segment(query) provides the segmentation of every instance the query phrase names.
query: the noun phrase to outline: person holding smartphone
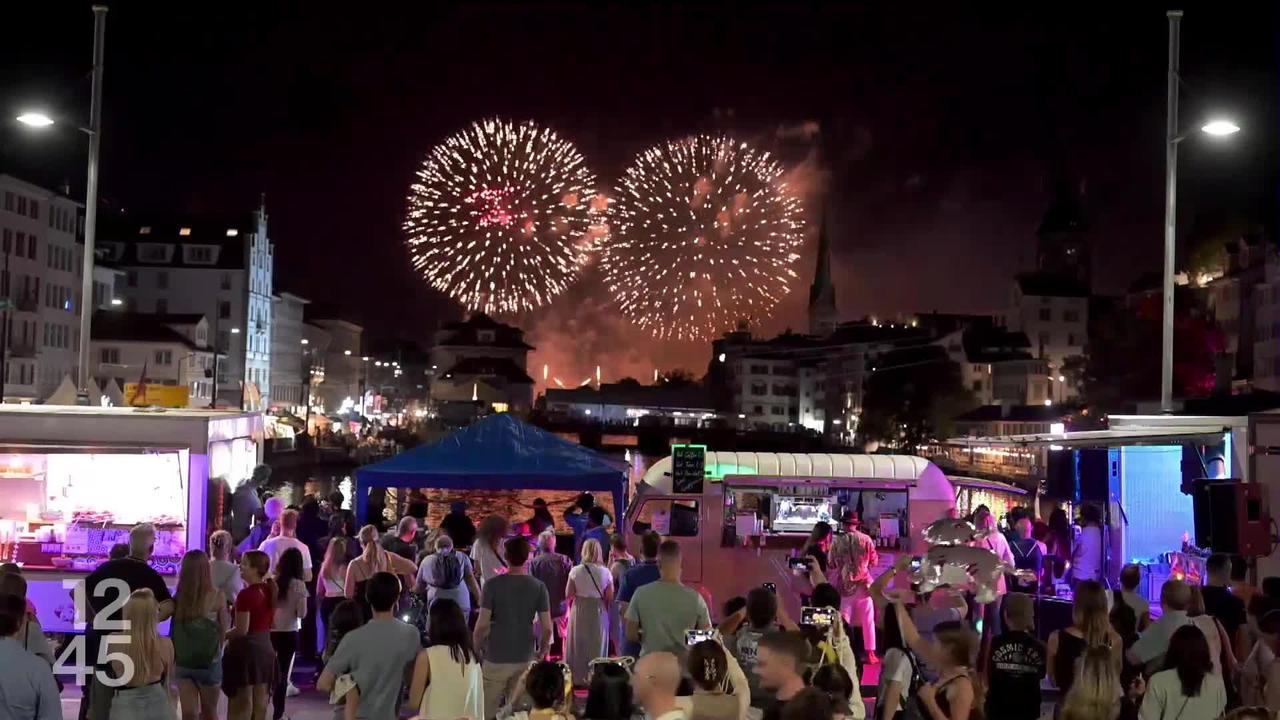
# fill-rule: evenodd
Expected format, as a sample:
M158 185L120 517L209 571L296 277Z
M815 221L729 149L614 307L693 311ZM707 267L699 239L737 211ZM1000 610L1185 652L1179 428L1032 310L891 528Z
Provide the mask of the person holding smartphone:
M761 687L755 669L760 641L767 634L777 631L799 631L798 626L790 620L775 593L764 587L751 589L747 595L745 607L725 618L719 627L726 648L741 667L746 676L750 693L752 707L763 709L772 697L771 693Z

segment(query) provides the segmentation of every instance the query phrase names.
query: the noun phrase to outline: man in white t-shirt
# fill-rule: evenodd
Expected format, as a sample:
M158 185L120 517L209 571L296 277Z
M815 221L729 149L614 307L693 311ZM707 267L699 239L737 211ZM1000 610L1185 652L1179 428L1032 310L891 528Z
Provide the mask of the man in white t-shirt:
M292 509L283 511L279 517L280 529L280 535L263 541L258 549L268 555L270 560L270 571L274 573L280 556L289 548L297 548L302 555L304 572L303 582L310 582L312 578L312 560L310 551L306 544L296 538L296 533L299 515L297 511Z

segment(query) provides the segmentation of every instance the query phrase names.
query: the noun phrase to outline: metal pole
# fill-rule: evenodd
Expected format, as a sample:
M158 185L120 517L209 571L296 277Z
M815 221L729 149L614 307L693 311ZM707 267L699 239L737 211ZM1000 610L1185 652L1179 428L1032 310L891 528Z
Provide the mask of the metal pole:
M102 93L106 5L94 5L94 38L87 178L85 232L82 265L82 283L80 303L80 329L78 361L78 387L82 397L87 398L89 379L89 354L91 339L91 326L93 287L93 272L95 256L96 222L98 199L99 154L101 134Z
M1178 121L1179 61L1180 20L1183 14L1180 10L1167 11L1168 24L1167 122L1166 127L1166 195L1164 244L1161 380L1161 412L1168 413L1173 411L1172 389L1173 379L1173 342L1175 304L1174 300L1176 201Z
M219 355L221 351L220 348L219 337L220 319L217 317L218 313L215 308L214 336L213 341L214 358L213 359L211 397L209 408L216 409L218 389Z

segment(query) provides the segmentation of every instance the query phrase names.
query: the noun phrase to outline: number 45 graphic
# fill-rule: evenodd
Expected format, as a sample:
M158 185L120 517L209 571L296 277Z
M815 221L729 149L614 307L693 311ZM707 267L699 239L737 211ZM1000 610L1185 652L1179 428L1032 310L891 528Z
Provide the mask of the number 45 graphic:
M53 667L54 673L60 675L74 675L78 684L84 687L91 675L107 687L120 687L131 681L135 672L133 661L126 653L111 650L112 645L128 645L129 622L125 620L112 620L111 617L121 611L130 593L130 587L121 579L107 579L98 583L93 591L94 597L103 598L114 592L115 598L93 617L93 629L101 635L97 658L92 660L88 656L86 637L82 634L71 639L57 659ZM77 611L76 631L85 631L87 627L78 614L88 607L85 582L73 580L63 580L63 588L71 590ZM116 665L120 671L118 677L101 669L102 665Z

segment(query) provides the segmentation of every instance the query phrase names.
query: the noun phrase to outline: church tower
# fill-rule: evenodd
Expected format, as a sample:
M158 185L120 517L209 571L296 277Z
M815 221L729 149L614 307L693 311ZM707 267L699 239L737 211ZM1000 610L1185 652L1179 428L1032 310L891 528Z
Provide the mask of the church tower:
M810 288L808 309L809 325L809 334L819 336L831 335L839 321L835 290L831 277L827 214L824 209L819 232L817 258L814 278Z

